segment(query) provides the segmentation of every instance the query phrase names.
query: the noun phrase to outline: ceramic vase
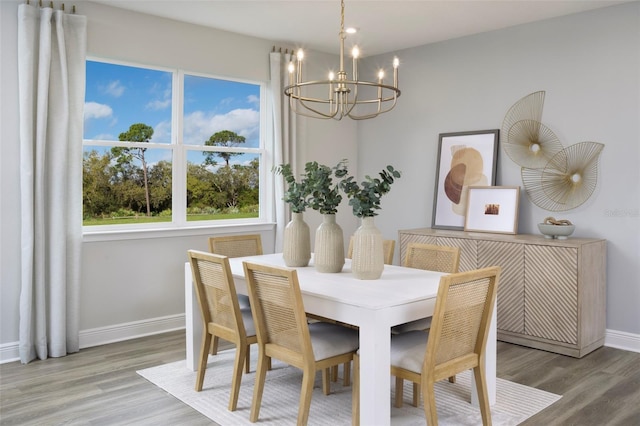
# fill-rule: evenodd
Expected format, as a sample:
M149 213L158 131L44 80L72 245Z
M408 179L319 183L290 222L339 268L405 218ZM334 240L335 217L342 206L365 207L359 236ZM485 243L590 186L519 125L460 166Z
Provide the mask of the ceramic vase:
M372 280L379 279L382 274L384 267L384 260L383 239L381 233L375 226L374 217L363 217L361 225L354 233L352 260L352 272L356 278L364 280Z
M315 236L314 259L314 265L317 271L323 273L334 273L341 272L345 262L343 230L336 222L335 214L323 214L323 223L317 228Z
M311 257L310 238L310 228L303 218L303 213L299 213L293 212L292 219L286 226L284 231L283 250L283 256L286 266L291 267L303 267L307 266Z

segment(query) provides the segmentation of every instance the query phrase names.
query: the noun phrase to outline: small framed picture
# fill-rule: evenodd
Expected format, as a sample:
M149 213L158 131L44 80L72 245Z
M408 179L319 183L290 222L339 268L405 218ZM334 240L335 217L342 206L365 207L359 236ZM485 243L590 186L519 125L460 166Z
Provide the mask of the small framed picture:
M464 231L512 234L517 234L519 198L520 186L504 186L482 187L473 186L468 188L467 209Z

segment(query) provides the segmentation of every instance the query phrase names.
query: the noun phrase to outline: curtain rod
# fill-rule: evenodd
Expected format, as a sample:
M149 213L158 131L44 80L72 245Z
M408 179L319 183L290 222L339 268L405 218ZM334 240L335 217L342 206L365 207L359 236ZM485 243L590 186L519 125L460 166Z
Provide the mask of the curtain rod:
M281 47L276 48L275 44L272 49L272 52L274 52L278 51L279 53L283 53L283 48ZM288 48L284 48L284 53L287 54L289 53L289 49ZM294 49L292 47L291 52L292 55L294 53Z
M41 9L43 6L43 1L41 0L38 1L38 5ZM72 7L72 13L75 14L76 12L76 7L74 4ZM52 0L51 2L50 0L49 7L53 9L54 8L54 4ZM61 10L63 11L65 10L65 6L63 2L61 5ZM28 0L26 1L27 5L30 5L30 0Z

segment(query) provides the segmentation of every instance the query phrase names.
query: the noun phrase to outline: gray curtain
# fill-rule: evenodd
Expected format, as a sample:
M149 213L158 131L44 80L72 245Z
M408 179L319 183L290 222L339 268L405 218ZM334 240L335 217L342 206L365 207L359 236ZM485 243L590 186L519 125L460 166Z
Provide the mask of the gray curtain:
M62 11L22 4L18 10L18 50L20 135L21 241L21 282L19 336L19 350L21 362L27 363L36 358L59 357L79 350L79 301L82 231L82 145L86 42L86 17L68 14Z
M274 142L274 165L291 164L295 174L296 172L296 143L295 139L296 131L296 116L290 109L287 100L282 93L288 77L287 66L291 59L291 53L270 52L270 92L272 115L272 131ZM283 249L283 238L285 225L291 220L290 211L282 200L284 193L284 180L279 174L274 181L274 201L276 222L275 251L280 253Z

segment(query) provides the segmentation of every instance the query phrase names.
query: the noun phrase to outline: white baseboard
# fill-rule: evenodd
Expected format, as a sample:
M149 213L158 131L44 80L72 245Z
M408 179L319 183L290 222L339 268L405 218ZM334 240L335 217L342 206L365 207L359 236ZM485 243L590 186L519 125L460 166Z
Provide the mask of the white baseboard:
M185 329L185 314L179 314L170 316L154 318L150 319L85 330L80 331L79 336L79 343L80 349L128 340L151 335L159 334L176 330ZM19 342L12 342L0 345L0 364L15 361L19 361Z
M612 347L629 351L640 353L640 335L624 332L612 330L607 330L605 336L605 346Z
M178 330L185 328L185 314L180 314L157 318L86 330L80 332L80 349L96 346L157 334ZM640 353L640 335L607 329L605 336L605 346ZM18 341L0 345L0 364L19 360Z

